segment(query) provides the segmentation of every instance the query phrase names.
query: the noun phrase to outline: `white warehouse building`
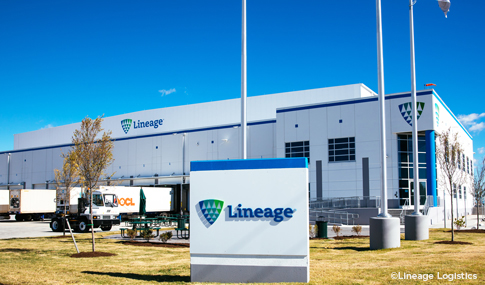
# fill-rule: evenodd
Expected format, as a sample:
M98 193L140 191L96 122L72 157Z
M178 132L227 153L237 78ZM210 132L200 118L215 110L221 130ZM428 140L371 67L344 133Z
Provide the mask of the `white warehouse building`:
M359 207L367 207L364 202L374 201L374 207L360 211L348 209L366 218L377 214L376 204L381 191L379 108L377 94L362 84L341 86L249 97L247 101L248 159L295 157L307 157L309 163L310 201L359 201ZM190 190L190 161L241 159L240 98L220 101L142 111L104 118L103 126L104 130L111 130L114 141L114 162L106 172L115 174L106 183L113 181L121 185L171 186L179 191L184 206L182 210L188 209L188 194ZM61 152L66 152L71 146L71 140L74 130L80 127L80 123L68 125L14 135L14 150L0 151L0 189L12 189L25 188L38 189L55 188L54 170L62 167ZM446 217L450 217L450 195L444 195L437 173L435 154L435 133L450 127L459 134L461 143L464 148L462 169L472 176L473 142L471 136L435 91L432 89L417 91L419 143L419 180L423 203L427 202L430 207L428 211L432 223L442 221L446 204ZM411 93L386 94L386 127L388 166L388 200L390 209L412 208L413 201L409 196L413 186L411 128L410 121ZM473 202L470 185L465 184L457 186L455 209L460 216L472 212Z

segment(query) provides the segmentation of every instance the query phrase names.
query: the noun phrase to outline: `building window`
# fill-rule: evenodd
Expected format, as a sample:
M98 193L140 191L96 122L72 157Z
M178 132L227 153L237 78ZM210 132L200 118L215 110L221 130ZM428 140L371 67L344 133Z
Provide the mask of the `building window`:
M456 184L453 184L453 198L455 198L456 200L457 197Z
M355 137L349 137L347 138L337 138L328 140L329 156L329 162L355 161Z
M462 154L462 159L463 167L462 169L465 173L466 171L465 167L466 161L465 160L465 156L466 155Z
M309 141L299 141L297 142L289 142L285 143L285 155L287 158L294 157L306 157L309 163L310 157L310 152Z
M468 157L466 158L467 162L467 173L470 174L470 167L468 166L470 166L469 162L469 158Z
M460 169L461 169L461 155L459 152L457 155L457 168Z
M459 189L459 199L463 199L462 194L462 187L460 184Z

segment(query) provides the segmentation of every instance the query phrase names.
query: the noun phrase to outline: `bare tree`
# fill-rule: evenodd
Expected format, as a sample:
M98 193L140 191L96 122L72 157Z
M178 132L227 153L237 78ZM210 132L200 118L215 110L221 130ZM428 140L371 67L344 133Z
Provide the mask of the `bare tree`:
M479 225L480 219L479 220L480 212L480 207L478 207L482 204L482 200L485 196L485 157L483 160L477 167L473 177L472 191L476 205L477 217L477 229L479 229Z
M106 169L114 160L112 155L113 143L111 139L111 131L101 133L103 130L101 126L103 118L99 117L94 120L87 117L81 122L80 130L75 130L72 139L74 145L73 150L76 156L76 160L78 167L79 174L90 198L90 207L90 221L92 237L92 251L95 252L95 245L93 221L92 209L93 207L93 191L98 184L101 176L107 174L103 173Z
M66 219L67 207L67 203L70 199L70 193L72 188L80 182L76 155L74 152L70 151L66 154L62 153L61 157L63 157L63 163L62 170L54 169L55 178L57 185L56 196L56 201L58 201L62 198L59 189L62 184L65 188L64 205L64 214L63 219ZM62 225L63 234L65 235L65 221L63 220Z
M452 232L451 240L454 241L454 230L453 223L454 219L453 210L453 196L457 194L456 191L457 185L460 185L466 181L466 173L460 169L460 156L463 152L463 148L459 140L458 133L452 131L450 127L446 130L437 134L436 157L439 166L441 179L438 179L441 186L449 192L451 199L451 216L452 224L451 228ZM446 212L445 214L445 220L446 218Z

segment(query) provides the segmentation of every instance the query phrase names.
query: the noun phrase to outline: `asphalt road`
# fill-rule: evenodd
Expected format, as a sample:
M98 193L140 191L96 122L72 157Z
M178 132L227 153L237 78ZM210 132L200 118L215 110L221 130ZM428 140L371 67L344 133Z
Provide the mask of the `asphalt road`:
M58 236L64 234L61 232L53 232L50 228L50 220L40 221L18 222L13 219L8 220L0 220L0 239L21 238L39 237L50 236ZM115 226L110 230L113 232L119 230L119 226ZM102 230L98 228L94 232L99 232ZM67 229L65 233L70 233Z

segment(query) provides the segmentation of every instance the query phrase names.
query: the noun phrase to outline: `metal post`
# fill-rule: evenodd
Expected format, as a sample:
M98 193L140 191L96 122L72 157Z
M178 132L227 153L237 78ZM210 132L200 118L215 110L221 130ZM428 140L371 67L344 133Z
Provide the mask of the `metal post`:
M377 40L378 62L378 93L380 109L381 133L381 202L381 213L378 215L381 217L389 217L388 211L387 198L387 166L386 135L385 110L385 102L384 79L383 56L382 35L381 4L381 0L376 0L377 18Z
M409 8L410 30L410 40L411 62L411 80L412 114L412 129L413 151L413 155L414 161L413 165L414 179L414 210L413 215L421 215L419 210L420 200L419 173L418 141L417 112L416 86L415 63L414 35L413 7L416 2L412 0L409 0Z
M447 215L446 210L446 192L444 188L443 193L443 199L444 215L444 228L446 228Z
M185 175L185 151L186 137L186 133L183 133L182 151L182 175Z
M241 50L242 48L241 55L241 118L242 140L242 159L247 159L247 127L246 108L247 86L247 81L246 77L247 73L247 60L246 37L246 0L242 0L242 40L241 38L242 45Z
M10 161L11 153L8 153L7 160L7 190L9 190L10 178Z
M467 211L466 206L467 206L466 201L466 187L464 187L464 193L463 191L464 199L464 212L465 216L464 214L465 218L465 227L467 227L467 214L466 209Z

